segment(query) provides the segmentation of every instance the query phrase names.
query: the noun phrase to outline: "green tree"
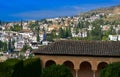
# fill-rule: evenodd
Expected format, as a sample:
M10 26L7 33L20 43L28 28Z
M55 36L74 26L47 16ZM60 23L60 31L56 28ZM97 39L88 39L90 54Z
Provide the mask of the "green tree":
M42 76L43 77L73 77L73 76L69 68L63 65L52 65L48 67L43 69Z
M71 30L70 26L69 25L67 28L66 26L65 36L68 37L72 37Z
M53 41L54 38L52 36L54 35L50 34L47 34L47 36L46 40L49 41Z
M29 28L33 31L34 31L36 25L34 25L36 24L32 22L29 24Z
M55 41L53 40L59 37L56 35L56 30L52 30L51 34L47 34L47 36L46 40L49 41Z
M100 26L95 26L93 30L91 32L91 36L92 34L91 39L94 40L101 40L102 38L102 32Z
M39 25L37 20L35 23L35 32L38 33L39 33L40 30Z
M74 28L75 32L75 34L78 34L79 32L79 28L75 27L77 28Z
M59 37L62 38L66 38L65 30L61 28L59 30Z
M84 25L89 23L84 21L83 23L83 21L79 21L77 25L77 28L81 29L86 27L86 25Z
M56 32L58 32L56 30L52 30L51 35L53 38L57 38Z
M1 63L0 61L0 77L24 77L23 74L23 61L22 60L14 59L10 59L6 60L6 61Z
M4 42L3 45L3 51L7 51L8 47L7 42Z
M21 19L20 24L21 31L23 28L23 21Z
M23 52L27 51L28 49L32 50L33 49L29 46L25 44L21 50Z
M13 59L9 59L3 62L0 62L0 77L41 77L41 71L42 69L41 64L41 60L38 58L30 58L25 60Z
M120 35L120 30L118 30L117 33L118 34Z
M87 28L89 27L90 23L91 22L85 21L85 23L84 27Z
M37 20L35 23L35 30L37 37L36 35L37 39L36 39L38 43L40 41L40 37L39 34L40 30L39 25Z
M59 37L62 38L67 38L72 36L71 31L71 29L69 25L68 27L67 27L64 29L60 28L59 31Z
M11 37L8 42L8 50L11 51L12 51L12 44Z
M114 30L112 25L108 31L107 31L109 35L115 35L116 33L115 28Z
M7 47L8 49L7 45L8 46L7 43L8 42L4 42L0 41L0 51L7 51Z
M93 27L92 31L90 33L90 39L93 40L101 40L103 35L102 29L100 25L100 22L102 22L102 20L97 20L92 23Z
M2 51L3 46L3 42L1 40L0 42L0 50Z
M107 41L108 39L108 37L107 36L103 36L102 39L103 41Z
M41 62L39 58L31 58L24 60L23 65L24 71L23 69L24 73L24 75L23 73L24 77L41 77L41 73L42 67L41 66Z
M110 64L102 70L101 69L100 77L119 77L120 75L120 62L117 62Z
M37 42L40 42L40 37L38 32L37 34L37 40L36 38Z
M34 24L32 21L29 25L29 28L35 33L37 34L37 32L38 34L40 30L39 25L39 21L35 21Z
M21 26L19 26L18 24L13 26L9 29L12 31L17 31L17 32L21 30Z

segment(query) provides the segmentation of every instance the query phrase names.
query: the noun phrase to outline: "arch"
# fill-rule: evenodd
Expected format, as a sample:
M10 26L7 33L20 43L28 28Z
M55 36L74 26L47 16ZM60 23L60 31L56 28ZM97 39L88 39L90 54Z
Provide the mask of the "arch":
M92 68L91 63L86 61L82 62L80 65L80 69L86 69L91 70Z
M79 72L78 76L81 77L93 77L92 66L90 62L85 61L81 63L80 66Z
M75 77L75 74L74 65L72 61L66 61L62 64L68 67L68 69L69 67L73 75L73 77Z
M64 65L70 68L70 69L74 69L74 66L73 62L69 61L66 61L62 64Z
M106 64L107 65L109 64L106 62L100 62L97 67L97 70L101 70L101 69L105 68Z
M56 64L56 62L52 60L48 60L47 62L46 60L45 67L48 67L54 64Z
M109 64L106 62L100 62L97 66L96 77L99 77L100 76L100 72L104 67L105 69L106 64L107 65Z

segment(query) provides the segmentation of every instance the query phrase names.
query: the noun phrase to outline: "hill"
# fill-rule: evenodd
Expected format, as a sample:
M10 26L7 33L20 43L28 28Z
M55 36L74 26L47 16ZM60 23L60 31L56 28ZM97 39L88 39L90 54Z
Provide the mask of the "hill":
M84 15L84 16L97 14L99 13L110 14L110 13L113 14L120 14L120 5L115 6L109 7L96 9L95 10L91 10L87 12L83 13L80 13L80 15Z

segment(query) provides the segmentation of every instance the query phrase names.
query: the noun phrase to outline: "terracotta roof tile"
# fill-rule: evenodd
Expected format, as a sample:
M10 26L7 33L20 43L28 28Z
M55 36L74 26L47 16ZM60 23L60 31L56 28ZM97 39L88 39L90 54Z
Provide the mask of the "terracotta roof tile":
M64 55L79 56L103 56L108 57L106 56L111 57L120 57L120 42L104 41L75 41L67 40L69 41L63 40L61 41L59 41L51 44L42 48L35 52L36 56L37 54L41 55L39 54L50 55Z

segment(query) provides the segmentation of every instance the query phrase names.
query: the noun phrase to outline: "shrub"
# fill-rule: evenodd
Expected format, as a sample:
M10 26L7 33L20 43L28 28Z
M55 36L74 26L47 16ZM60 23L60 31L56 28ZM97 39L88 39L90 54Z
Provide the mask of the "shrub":
M71 72L69 68L63 65L52 65L48 67L43 69L42 76L43 77L73 77Z
M120 62L116 62L111 64L110 64L105 68L101 71L100 76L101 77L119 77L120 75Z
M22 60L14 59L9 59L4 62L0 63L0 77L23 77L23 72L22 74L23 68L22 69L23 65L23 64Z
M41 73L41 63L39 58L28 58L30 59L26 59L25 61L17 59L9 59L4 62L1 62L0 65L0 77L40 77Z
M41 64L41 63L39 58L28 58L30 59L26 59L24 62L24 67L23 65L24 71L24 77L40 77L41 73L41 67L42 69Z

